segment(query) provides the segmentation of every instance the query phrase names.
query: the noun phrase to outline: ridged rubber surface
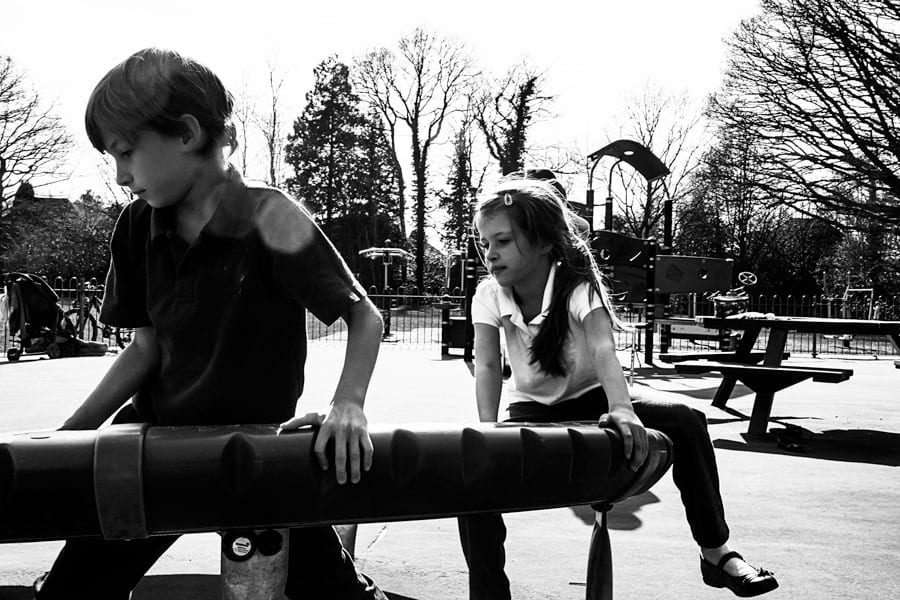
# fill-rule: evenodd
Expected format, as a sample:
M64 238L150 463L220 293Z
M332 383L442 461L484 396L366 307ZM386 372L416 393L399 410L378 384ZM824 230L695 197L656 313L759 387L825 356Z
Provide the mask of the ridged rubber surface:
M316 431L308 430L278 434L274 426L212 427L150 427L137 437L133 426L114 426L98 431L8 435L0 439L0 542L47 540L81 536L142 537L146 535L330 523L379 522L443 517L478 512L508 512L585 504L611 503L649 489L667 470L671 462L671 441L650 429L650 455L637 474L624 463L620 438L616 432L585 423L547 425L433 424L370 427L375 453L372 469L356 484L337 484L333 468L323 472L312 454ZM109 474L108 468L141 472L139 483L132 473ZM142 445L143 463L136 464L135 444Z

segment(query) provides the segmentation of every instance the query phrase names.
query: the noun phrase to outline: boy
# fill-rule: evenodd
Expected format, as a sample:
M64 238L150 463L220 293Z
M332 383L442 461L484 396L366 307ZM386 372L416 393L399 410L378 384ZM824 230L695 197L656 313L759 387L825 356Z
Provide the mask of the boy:
M382 334L382 318L329 241L300 206L275 189L247 186L227 162L223 147L235 147L230 119L234 100L214 72L177 52L152 48L139 51L112 69L95 87L86 110L86 130L93 145L115 159L118 183L138 197L121 214L111 240L112 257L100 319L107 324L135 329L134 338L86 400L63 425L64 430L97 428L134 396L134 402L118 413L115 422L139 421L162 425L191 425L281 423L284 430L307 425L321 426L315 449L321 468L328 468L324 447L331 438L335 443L335 470L338 483L357 482L373 458L363 405ZM39 600L61 597L127 598L136 583L178 536L129 541L69 540L38 590ZM292 529L286 595L290 598L385 598L380 589L357 570L331 527ZM304 382L306 308L327 324L342 316L349 329L344 365L327 418L313 413L292 419Z

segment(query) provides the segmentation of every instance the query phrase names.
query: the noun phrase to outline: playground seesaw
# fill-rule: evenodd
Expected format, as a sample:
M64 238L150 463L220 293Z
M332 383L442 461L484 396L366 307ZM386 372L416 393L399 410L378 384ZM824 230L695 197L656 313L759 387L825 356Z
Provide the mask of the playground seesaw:
M274 426L208 427L149 427L145 425L115 425L96 431L59 431L0 435L0 542L21 542L91 536L112 539L135 539L159 534L204 532L237 529L427 519L483 512L509 512L591 504L604 511L614 503L649 489L667 471L672 459L671 441L663 434L649 429L650 455L636 473L625 463L621 439L616 432L581 422L547 425L513 424L371 426L374 449L373 466L357 484L337 484L333 469L323 472L312 454L316 431L309 429L279 434ZM588 570L588 598L599 597L612 580L606 527L595 527Z

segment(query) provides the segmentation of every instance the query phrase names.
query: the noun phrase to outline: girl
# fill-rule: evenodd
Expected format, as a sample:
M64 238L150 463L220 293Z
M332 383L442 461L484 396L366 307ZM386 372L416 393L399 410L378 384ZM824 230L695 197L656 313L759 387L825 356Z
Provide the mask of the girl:
M636 470L648 454L645 425L667 434L674 444L673 478L681 493L692 535L700 547L702 580L710 586L730 588L737 596L757 596L779 586L770 572L752 567L726 545L729 534L719 490L716 462L703 414L679 403L639 398L632 402L615 350L613 329L624 327L617 318L586 241L576 232L574 215L566 208L563 195L546 180L506 179L477 205L474 223L490 278L480 282L473 299L472 312L475 334L475 370L478 413L481 422L497 421L501 394L500 329L505 333L508 358L512 373L508 389L510 421L549 422L593 419L620 432L631 467ZM504 573L504 543L506 532L501 515L478 515L459 518L460 537L470 573L470 599L510 599L509 582Z

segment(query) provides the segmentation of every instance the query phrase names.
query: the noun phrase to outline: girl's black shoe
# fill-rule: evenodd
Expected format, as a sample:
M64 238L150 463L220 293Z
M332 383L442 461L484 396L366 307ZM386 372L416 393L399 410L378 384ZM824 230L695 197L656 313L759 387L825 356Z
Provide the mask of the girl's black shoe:
M733 551L725 554L715 566L701 557L701 571L704 583L713 587L730 589L738 597L752 597L766 593L777 588L778 584L772 573L761 568L757 569L756 574L751 576L733 576L727 573L723 567L731 558L744 559L739 553Z

